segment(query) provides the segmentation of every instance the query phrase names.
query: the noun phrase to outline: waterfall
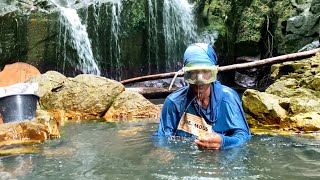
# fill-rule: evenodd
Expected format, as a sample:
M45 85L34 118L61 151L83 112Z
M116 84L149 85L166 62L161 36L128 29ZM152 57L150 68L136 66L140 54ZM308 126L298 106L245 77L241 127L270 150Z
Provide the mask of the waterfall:
M60 42L64 43L59 45L59 49L63 49L63 53L61 55L59 52L59 56L63 56L64 62L63 66L65 66L65 61L67 61L78 70L85 74L92 74L99 75L101 74L98 65L95 60L92 51L91 45L87 31L86 26L81 23L81 20L76 10L71 8L63 7L53 1L55 5L59 8L61 12L60 27L60 32L59 36ZM71 40L72 47L77 51L78 58L74 57L72 58L68 57L68 53L66 48L68 42L69 44ZM71 39L68 39L70 35ZM74 59L78 59L77 61Z
M140 20L140 23L144 23L144 29L137 33L137 44L130 42L130 44L137 53L131 56L130 50L127 37L131 40L136 39L125 28L131 28L130 15L130 5L134 3L121 0L87 0L83 1L69 0L52 0L60 3L54 3L59 9L61 13L57 52L58 60L57 69L62 68L64 74L74 75L81 73L88 73L101 75L112 79L119 80L149 74L177 71L182 67L182 61L183 53L187 45L195 42L197 37L196 26L194 22L193 9L194 5L188 3L188 0L166 0L162 1L154 0L149 0L145 1L147 8L138 10L146 13L145 19ZM144 37L141 37L141 32L146 33ZM143 47L138 50L137 47Z
M164 0L163 17L163 24L165 39L166 61L166 72L176 70L182 66L181 61L182 57L182 53L187 45L194 42L197 37L196 28L194 21L193 10L193 5L189 4L187 0Z
M112 17L111 28L111 32L110 45L111 43L110 50L110 63L113 68L114 65L115 69L115 76L114 78L118 80L121 80L120 62L121 56L121 50L120 43L121 43L119 38L120 32L120 16L122 8L121 0L112 4Z
M148 16L148 61L148 74L151 74L151 70L152 68L151 66L152 62L150 61L154 61L155 63L156 72L159 72L160 67L159 66L159 53L158 34L158 23L157 8L158 10L157 0L148 0L148 11L149 9Z
M120 80L124 78L128 78L126 74L124 64L128 64L131 62L124 62L123 56L121 48L123 47L122 36L123 31L122 27L124 22L120 17L123 7L121 0L96 0L92 5L91 11L87 10L85 16L82 20L87 25L82 25L76 10L64 7L69 3L64 3L63 7L60 6L62 16L61 20L64 29L60 30L60 42L63 46L60 50L59 54L64 62L68 62L79 70L84 73L101 74L95 59L97 60L103 70L103 75L116 80ZM155 73L175 71L182 67L182 58L183 52L188 44L195 42L197 36L193 13L193 4L189 4L187 0L164 0L162 3L157 0L146 0L148 6L147 19L147 41L146 64L136 64L136 66L143 66L147 69L146 73L150 74ZM79 62L76 62L66 47L70 40L79 57ZM90 28L90 37L94 37L91 42L89 39L86 27ZM105 12L100 11L102 5L106 5ZM110 17L110 19L102 17L102 14ZM85 4L91 3L93 1L87 0ZM162 12L158 11L160 7ZM68 39L68 35L72 37Z

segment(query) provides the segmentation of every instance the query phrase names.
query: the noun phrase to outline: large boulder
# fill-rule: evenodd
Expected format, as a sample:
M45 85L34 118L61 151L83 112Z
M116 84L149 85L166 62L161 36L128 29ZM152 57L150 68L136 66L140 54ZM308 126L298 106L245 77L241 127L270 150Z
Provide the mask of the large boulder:
M41 107L47 110L56 114L60 114L68 119L94 119L102 117L109 108L119 94L125 90L124 86L120 83L116 81L103 77L92 75L83 74L77 76L74 78L68 78L61 84L47 93L40 99L40 103ZM57 117L55 118L59 119L62 117Z
M62 86L64 82L68 80L67 77L66 77L60 73L55 71L48 71L45 73L31 78L26 82L33 83L37 83L39 84L39 88L37 92L37 94L40 98L42 97L46 94L50 92L55 89L59 88Z
M145 98L140 94L136 92L130 91L124 91L116 98L114 102L110 108L104 116L104 118L108 120L109 121L113 121L121 119L134 120L132 119L143 118L154 118L159 117L160 112L161 108L160 107L155 105Z
M309 97L308 96L305 96L301 97L294 97L290 98L289 107L289 109L288 109L292 115L295 115L301 113L316 112L320 112L320 102L319 98L313 96Z
M245 91L242 99L244 108L250 123L252 127L275 126L275 127L300 131L309 131L320 130L320 123L319 119L320 111L320 94L319 87L320 65L320 53L318 53L313 57L305 60L290 62L274 65L272 68L272 76L276 81L266 89L266 92L260 92L253 90L247 90Z
M67 120L74 120L97 119L104 118L110 121L114 119L126 119L128 120L138 118L154 118L159 116L161 107L153 104L139 93L138 92L126 91L123 85L116 81L107 78L94 75L83 74L72 78L68 78L57 72L53 71L49 71L44 74L31 78L28 82L37 83L39 84L40 107L37 109L44 109L50 112L50 113L57 121L60 126Z
M245 112L261 124L265 124L269 125L276 124L280 124L287 119L287 113L285 109L280 105L282 101L282 99L274 95L257 91L258 90L253 90L249 89L244 92L242 99ZM254 124L251 121L250 124Z
M304 131L318 131L320 128L320 115L319 111L313 112L312 111L305 113L301 113L294 116L290 118L291 123L291 127L293 126L295 127L299 130Z

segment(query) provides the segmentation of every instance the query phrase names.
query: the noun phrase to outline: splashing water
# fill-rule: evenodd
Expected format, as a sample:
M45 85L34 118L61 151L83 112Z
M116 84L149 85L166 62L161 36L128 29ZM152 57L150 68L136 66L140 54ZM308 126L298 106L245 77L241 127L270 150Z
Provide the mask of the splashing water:
M200 35L198 37L197 41L200 42L206 43L209 44L214 45L215 42L219 35L219 32L217 31L212 32L212 33L206 31L204 32Z

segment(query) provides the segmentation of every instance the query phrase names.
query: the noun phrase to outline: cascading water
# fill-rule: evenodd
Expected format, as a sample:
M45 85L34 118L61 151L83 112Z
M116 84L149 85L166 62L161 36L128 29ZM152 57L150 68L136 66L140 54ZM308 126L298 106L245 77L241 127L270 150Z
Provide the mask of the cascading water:
M149 9L148 16L148 37L149 35L148 42L148 73L151 74L151 69L152 69L151 65L152 63L151 61L155 62L156 73L157 71L158 73L160 68L159 65L159 58L158 54L159 54L158 35L158 29L157 24L158 26L158 20L157 11L158 7L157 0L148 0L148 11Z
M94 3L87 7L85 16L85 21L87 25L89 34L92 38L93 51L95 55L95 59L99 62L103 70L103 76L117 80L122 80L122 64L121 57L122 59L121 50L121 38L122 34L121 25L121 18L120 18L122 10L123 9L121 0L95 0Z
M125 23L121 18L123 7L121 0L98 0L91 4L91 9L87 8L82 20L87 26L81 25L80 19L76 11L69 8L61 8L62 19L62 23L59 40L63 47L58 49L64 53L58 53L63 61L70 63L84 73L100 74L98 66L95 60L97 60L104 71L102 72L103 76L118 80L129 78L127 72L128 67L123 67L129 64L133 65L134 73L131 70L130 74L139 75L144 75L135 70L143 67L147 69L140 71L148 74L175 71L181 68L182 64L181 58L184 50L188 44L195 42L197 36L193 13L193 5L189 4L187 0L165 0L160 3L156 0L147 0L147 31L148 35L145 56L146 60L146 64L135 64L129 59L123 59L128 56L128 52L121 52L124 45L123 34L127 29L122 29ZM81 62L74 61L72 55L68 54L66 47L69 42L68 35L72 37L72 46L76 49ZM88 35L93 38L89 41ZM89 28L87 33L86 27ZM80 35L78 30L83 34ZM92 42L92 50L90 42ZM85 45L85 48L80 46ZM162 9L162 13L159 9Z
M163 15L163 21L165 39L166 59L167 59L166 64L166 71L177 70L182 65L178 63L181 62L181 55L177 52L183 52L185 46L195 41L197 37L196 28L194 21L193 10L193 5L189 4L187 0L164 0Z
M169 72L178 70L182 65L181 61L183 53L187 45L194 42L197 36L195 30L192 11L193 5L191 5L185 0L166 0L162 1L156 0L139 0L135 1L127 0L86 0L82 1L72 0L52 0L39 12L45 19L45 26L43 26L42 17L33 17L32 22L38 26L30 26L26 27L30 33L39 26L45 30L40 38L31 34L25 33L25 37L33 36L34 42L44 44L46 48L40 49L34 48L37 54L27 52L25 59L31 62L35 57L46 60L37 64L41 71L55 70L67 76L74 76L84 73L89 73L104 76L112 79L119 80L155 73ZM33 45L26 41L23 46ZM31 49L28 47L21 47L24 49Z
M64 60L64 65L66 60L67 61L83 73L87 74L91 74L100 75L101 73L93 55L91 45L87 31L86 26L83 25L79 16L75 9L63 7L56 3L57 2L51 1L61 10L60 29L59 37L60 41L60 45L59 49L63 49L64 52L62 54L58 53ZM78 57L72 58L68 57L66 50L67 43L71 43L72 46L77 52ZM64 47L65 48L61 48L61 46ZM68 37L71 36L71 39Z
M121 56L121 50L120 43L121 43L119 38L120 32L120 16L122 8L121 0L112 4L112 17L111 32L110 45L111 43L110 50L110 64L116 68L115 75L115 79L121 80L120 62Z

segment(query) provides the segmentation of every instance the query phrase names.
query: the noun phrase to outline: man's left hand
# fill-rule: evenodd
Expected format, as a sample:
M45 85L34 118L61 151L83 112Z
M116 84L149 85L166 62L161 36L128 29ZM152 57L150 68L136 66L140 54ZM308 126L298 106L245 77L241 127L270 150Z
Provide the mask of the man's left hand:
M222 137L218 134L214 132L210 133L209 133L204 136L199 136L198 139L195 140L195 142L200 148L209 149L213 150L218 149L221 147L222 141Z

